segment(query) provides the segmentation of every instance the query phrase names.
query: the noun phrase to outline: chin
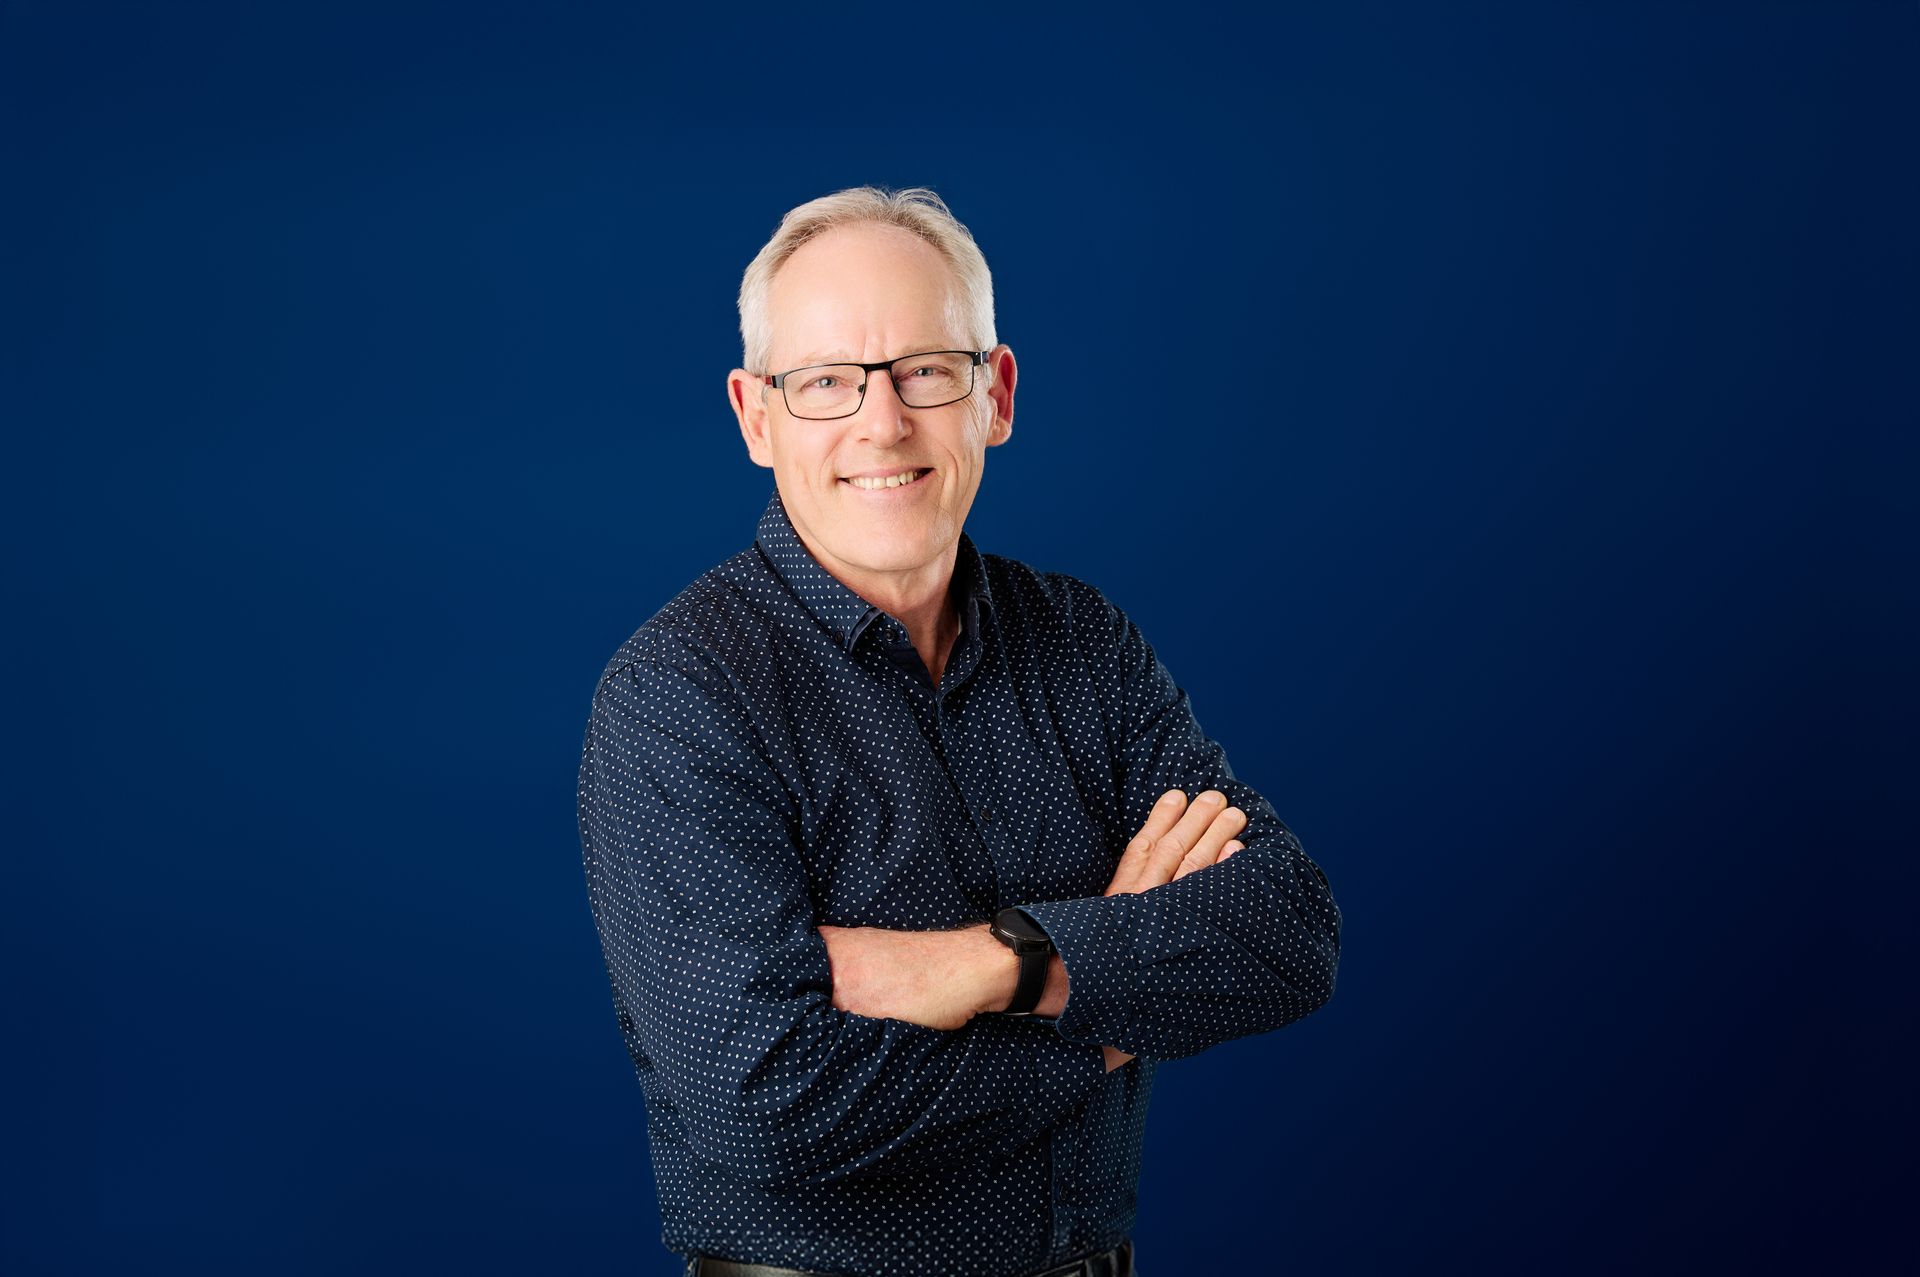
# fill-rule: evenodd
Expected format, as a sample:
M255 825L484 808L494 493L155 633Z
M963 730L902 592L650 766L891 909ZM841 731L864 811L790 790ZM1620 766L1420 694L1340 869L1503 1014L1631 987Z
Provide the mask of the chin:
M931 556L917 543L913 545L875 544L870 541L857 542L848 561L857 563L871 571L899 571L918 567L926 563Z

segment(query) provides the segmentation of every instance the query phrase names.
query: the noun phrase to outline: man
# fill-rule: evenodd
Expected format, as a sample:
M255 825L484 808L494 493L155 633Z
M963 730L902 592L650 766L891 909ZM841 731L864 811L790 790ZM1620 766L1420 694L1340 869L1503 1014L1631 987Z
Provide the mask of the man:
M1238 780L1135 625L1089 584L978 550L962 529L982 477L985 449L1010 438L1017 363L994 333L990 273L970 235L931 191L855 188L794 208L746 272L739 298L745 359L726 384L750 456L776 479L754 544L697 579L642 626L607 663L594 697L579 776L579 816L588 884L622 1033L644 1091L665 1242L701 1274L1128 1274L1143 1122L1156 1063L1292 1022L1332 993L1341 921L1325 879L1263 797Z

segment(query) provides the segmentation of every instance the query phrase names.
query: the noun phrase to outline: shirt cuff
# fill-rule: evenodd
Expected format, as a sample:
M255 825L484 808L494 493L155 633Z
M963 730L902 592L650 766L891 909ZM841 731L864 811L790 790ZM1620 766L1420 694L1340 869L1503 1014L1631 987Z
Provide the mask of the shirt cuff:
M1120 895L1022 905L1020 909L1048 934L1067 971L1069 988L1067 1000L1053 1024L1057 1032L1069 1041L1109 1046L1125 1035L1132 1016L1140 964L1125 915L1133 897Z

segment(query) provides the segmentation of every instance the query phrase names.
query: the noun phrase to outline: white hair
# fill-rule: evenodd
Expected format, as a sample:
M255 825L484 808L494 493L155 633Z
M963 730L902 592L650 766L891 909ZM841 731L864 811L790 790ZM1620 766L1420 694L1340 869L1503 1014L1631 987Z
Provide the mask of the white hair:
M738 297L744 368L750 372L767 373L773 342L767 301L774 275L801 246L833 227L862 223L878 223L903 228L931 244L952 267L958 286L957 295L951 295L949 321L977 351L996 346L991 275L984 257L967 228L955 219L942 199L929 188L915 187L889 191L885 187L864 186L844 189L797 206L783 216L776 231L746 269Z

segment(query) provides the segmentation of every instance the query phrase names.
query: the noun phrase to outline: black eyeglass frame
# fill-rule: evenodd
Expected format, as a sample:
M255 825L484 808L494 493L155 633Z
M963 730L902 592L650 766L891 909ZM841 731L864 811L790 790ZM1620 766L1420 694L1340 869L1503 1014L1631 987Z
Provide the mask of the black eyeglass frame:
M965 354L970 357L969 386L961 395L940 404L926 405L908 405L917 408L935 408L959 402L971 395L977 379L973 369L984 365L992 351L952 350L936 350L919 352L884 361L863 364L852 361L838 361L805 366L780 373L763 375L763 384L780 389L789 414L800 420L824 421L837 420L857 414L864 405L864 396L873 372L887 370L892 380L892 366L904 361L937 354ZM862 370L862 381L858 389L858 398L852 410L832 417L807 417L795 412L786 396L785 380L790 376L820 368L857 367Z

